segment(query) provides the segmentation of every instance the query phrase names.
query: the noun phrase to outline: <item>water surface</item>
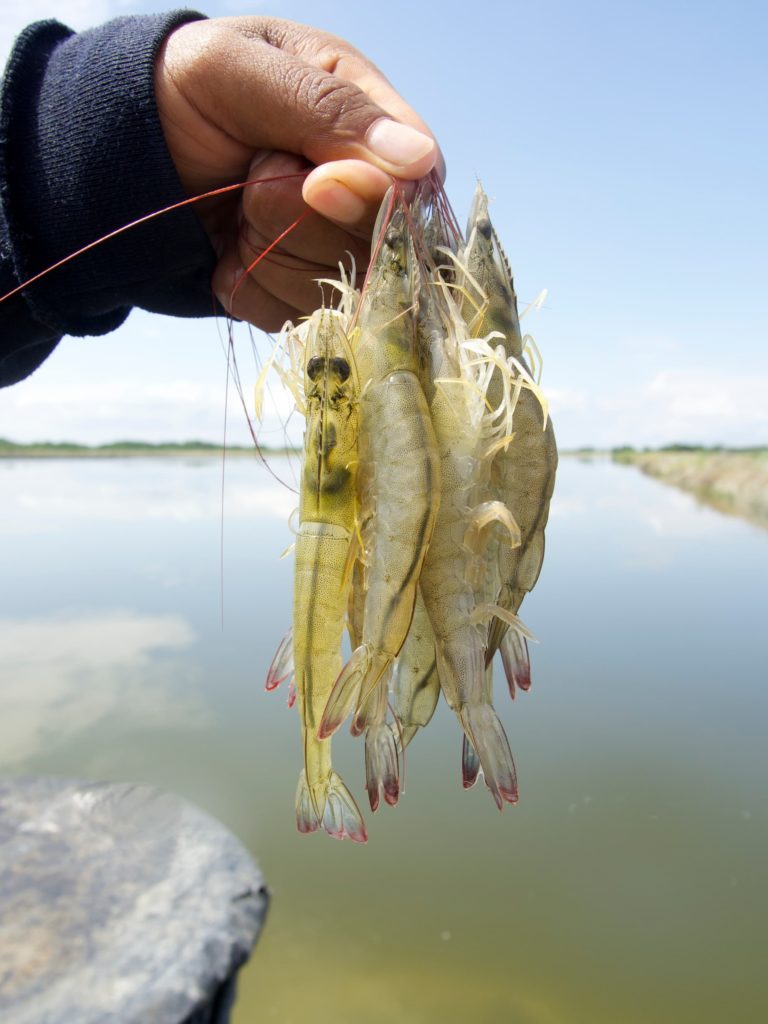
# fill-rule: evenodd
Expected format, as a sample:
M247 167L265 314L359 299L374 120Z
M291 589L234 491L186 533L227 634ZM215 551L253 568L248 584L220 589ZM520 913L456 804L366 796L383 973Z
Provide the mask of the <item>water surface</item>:
M0 461L0 771L148 781L183 793L224 821L260 860L274 895L270 918L256 954L242 975L235 1024L263 1021L357 1024L512 1021L522 1024L700 1024L767 1019L764 925L768 852L766 642L768 538L762 531L708 509L627 467L564 460L556 489L543 578L521 613L542 642L532 649L534 687L511 703L499 684L496 701L509 732L520 779L521 803L499 815L484 788L461 790L459 727L445 706L408 751L406 793L399 807L366 814L371 839L366 847L295 834L292 807L299 766L298 722L280 693L263 693L264 672L291 616L291 566L278 556L292 540L286 521L295 499L254 461L234 458L227 465L222 569L220 463L207 459ZM340 771L364 806L362 744L343 734L334 747Z

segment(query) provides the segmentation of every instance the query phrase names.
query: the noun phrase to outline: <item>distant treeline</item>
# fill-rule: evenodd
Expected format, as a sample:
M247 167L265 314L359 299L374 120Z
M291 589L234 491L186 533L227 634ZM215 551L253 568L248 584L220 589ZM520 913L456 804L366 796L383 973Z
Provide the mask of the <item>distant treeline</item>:
M648 447L638 448L628 445L615 447L610 450L614 453L619 452L649 452L653 451L668 452L708 452L717 453L724 452L747 453L758 453L766 450L766 445L742 446L713 445L709 446L694 444L673 443L655 448Z
M88 445L71 442L44 442L18 443L0 437L0 456L96 456L198 454L216 454L222 451L222 445L198 440L179 442L148 442L129 440L122 440L99 445ZM768 453L768 447L764 445L737 447L718 445L710 446L676 443L655 448L624 445L606 449L587 446L562 451L562 455L609 455L618 460L656 452L703 453L730 453L760 455ZM239 454L252 454L257 450L252 446L227 446L226 453ZM292 452L292 448L273 448L262 445L259 450L265 454L277 455Z
M708 446L695 444L674 443L657 447L637 447L630 445L623 445L605 449L592 446L582 446L577 448L560 450L563 455L598 455L602 456L609 455L620 459L623 455L627 458L638 455L675 452L684 453L708 453L715 454L726 453L759 455L768 453L768 446L764 445L746 446L739 447L735 446L717 445Z
M99 445L88 445L71 442L42 442L18 443L0 437L0 450L8 450L45 449L53 451L69 450L80 451L109 451L128 448L135 450L148 450L153 451L159 448L185 450L193 449L214 450L220 450L220 446L201 441L150 443L146 442L125 440Z
M140 455L205 454L214 455L222 451L221 445L203 441L194 440L183 442L164 442L156 443L127 440L123 440L100 445L88 445L71 442L47 442L17 443L0 437L0 457L22 456L119 456ZM254 454L256 449L252 446L226 446L227 454ZM273 449L262 446L261 452L267 454L280 454L284 449Z
M610 456L613 462L638 462L644 459L656 457L660 458L671 455L695 457L699 459L715 458L717 456L749 456L755 459L761 459L768 456L768 447L764 444L753 444L740 447L732 447L727 444L665 444L654 449L650 447L634 447L630 444L623 444L610 450Z

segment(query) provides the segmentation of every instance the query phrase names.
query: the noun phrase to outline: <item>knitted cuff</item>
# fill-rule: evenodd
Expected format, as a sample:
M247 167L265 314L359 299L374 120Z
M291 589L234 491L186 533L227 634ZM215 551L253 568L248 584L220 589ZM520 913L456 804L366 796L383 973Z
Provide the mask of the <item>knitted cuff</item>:
M3 201L15 274L20 282L103 235L153 211L186 198L164 139L154 96L154 59L171 29L203 16L191 11L178 11L156 16L120 18L79 34L52 20L29 26L17 41L8 66L0 111L0 169L6 176ZM24 297L33 319L59 334L104 334L121 324L134 304L177 315L211 315L213 308L209 283L215 260L207 237L193 212L186 208L137 227L81 256L24 291Z

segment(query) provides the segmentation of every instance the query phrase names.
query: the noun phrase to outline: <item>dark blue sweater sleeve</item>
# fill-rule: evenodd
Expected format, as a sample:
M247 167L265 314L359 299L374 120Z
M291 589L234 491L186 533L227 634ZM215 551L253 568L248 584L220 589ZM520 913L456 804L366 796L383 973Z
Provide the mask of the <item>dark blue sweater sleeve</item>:
M161 15L118 19L79 34L52 20L29 26L17 40L7 67L0 104L0 295L88 243L148 213L186 198L164 139L154 97L153 74L155 55L172 28L203 16L188 10ZM139 226L81 256L0 305L0 386L14 383L29 374L48 356L64 333L77 336L106 334L121 324L133 306L178 316L206 316L215 312L209 284L216 258L195 213L186 208Z

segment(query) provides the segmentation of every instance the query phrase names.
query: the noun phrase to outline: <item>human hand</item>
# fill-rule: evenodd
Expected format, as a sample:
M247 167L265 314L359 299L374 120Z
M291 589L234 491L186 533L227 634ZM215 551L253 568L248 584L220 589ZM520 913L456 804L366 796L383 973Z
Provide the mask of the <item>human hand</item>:
M343 40L310 27L268 17L236 17L186 23L171 33L158 54L155 75L157 105L168 145L186 192L192 196L238 181L269 178L309 171L308 176L275 181L195 204L219 259L211 284L218 298L232 314L267 330L277 330L284 321L310 312L320 303L316 278L333 274L348 250L363 270L369 260L370 238L378 207L394 176L408 180L420 178L441 162L439 150L427 127L370 61ZM254 270L231 296L246 266L309 207L313 210Z

